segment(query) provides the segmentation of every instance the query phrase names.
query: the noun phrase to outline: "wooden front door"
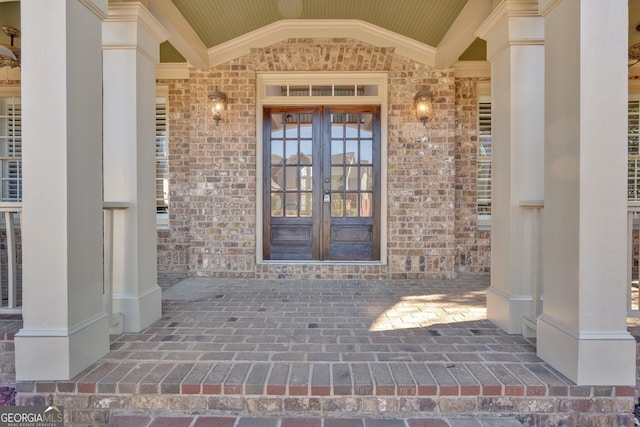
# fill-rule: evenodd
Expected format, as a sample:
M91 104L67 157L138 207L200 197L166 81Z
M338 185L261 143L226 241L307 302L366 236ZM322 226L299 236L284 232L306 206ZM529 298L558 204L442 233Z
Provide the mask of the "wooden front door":
M380 116L378 107L302 107L264 108L264 196L264 240L263 255L265 260L354 260L379 260L380 188Z

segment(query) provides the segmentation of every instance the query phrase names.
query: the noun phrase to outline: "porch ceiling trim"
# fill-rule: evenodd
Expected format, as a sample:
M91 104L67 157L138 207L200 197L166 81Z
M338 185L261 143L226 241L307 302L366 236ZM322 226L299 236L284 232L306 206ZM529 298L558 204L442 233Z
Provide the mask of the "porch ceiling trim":
M475 33L492 11L492 0L476 0L467 3L450 28L438 46L436 55L435 64L436 68L448 68L457 61L460 56L473 42L476 37Z
M209 65L207 55L207 48L188 22L170 0L153 0L149 5L150 11L160 23L169 33L168 41L179 51L190 64L199 69L208 69Z
M292 38L354 38L378 47L394 47L396 53L431 67L435 67L436 48L366 22L359 20L281 20L263 27L231 40L208 49L209 65L212 67L250 53L250 49L266 47L284 40Z
M471 77L491 78L491 64L487 61L459 61L452 65L455 71L455 76L460 78Z

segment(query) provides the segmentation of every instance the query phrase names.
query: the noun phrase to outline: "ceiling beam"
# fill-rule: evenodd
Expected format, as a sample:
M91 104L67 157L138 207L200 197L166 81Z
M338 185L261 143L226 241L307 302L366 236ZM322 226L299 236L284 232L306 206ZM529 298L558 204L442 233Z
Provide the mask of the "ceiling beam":
M170 34L168 40L185 58L190 64L196 68L205 70L209 69L209 63L207 49L205 45L173 3L171 0L149 0L149 7L151 12Z
M469 47L476 37L474 33L492 12L492 0L469 0L452 25L438 46L435 59L435 68L448 68L455 64L462 53Z

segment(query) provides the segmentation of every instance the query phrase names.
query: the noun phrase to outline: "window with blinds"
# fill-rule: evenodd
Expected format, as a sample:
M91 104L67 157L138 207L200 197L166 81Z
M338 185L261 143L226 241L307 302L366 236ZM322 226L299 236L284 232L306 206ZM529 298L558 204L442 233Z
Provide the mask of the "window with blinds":
M478 106L478 148L477 171L477 206L479 219L490 219L491 213L492 182L491 171L492 140L491 113L492 108L490 95L480 95Z
M168 161L167 138L166 96L157 96L156 100L155 121L156 125L155 134L156 162L156 206L158 214L168 214L169 193L168 184Z
M0 200L3 202L20 202L22 199L22 158L21 123L21 102L19 96L0 96L0 159L1 173Z
M639 138L640 102L640 94L629 94L628 109L628 201L640 201L640 161Z

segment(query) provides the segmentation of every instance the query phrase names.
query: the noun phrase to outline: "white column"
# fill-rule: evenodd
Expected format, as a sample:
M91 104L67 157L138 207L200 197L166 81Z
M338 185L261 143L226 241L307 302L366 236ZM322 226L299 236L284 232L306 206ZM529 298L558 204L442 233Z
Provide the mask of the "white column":
M109 14L103 25L104 77L104 201L129 203L128 209L114 212L113 261L113 312L123 314L125 332L137 332L146 327L161 316L161 290L157 283L157 262L155 134L155 69L159 59L159 43L167 38L166 32L141 3L112 3L109 8Z
M108 321L102 306L103 279L102 192L102 101L101 21L107 14L107 0L21 0L22 41L23 155L24 166L23 189L23 327L15 337L16 361L16 376L18 380L68 380L89 366L109 351Z
M487 41L487 57L491 63L492 103L492 208L491 228L492 240L491 284L487 296L488 318L509 333L521 333L523 316L535 317L536 313L532 313L532 292L536 269L532 252L536 242L533 233L535 217L532 210L521 207L523 202L544 199L543 179L544 85L544 22L537 14L537 2L529 0L504 0L493 12L478 31L478 35Z
M595 385L635 385L635 341L626 328L626 205L627 45L628 11L627 0L540 0L540 12L544 16L546 29L545 154L544 310L538 321L538 355L576 383Z

